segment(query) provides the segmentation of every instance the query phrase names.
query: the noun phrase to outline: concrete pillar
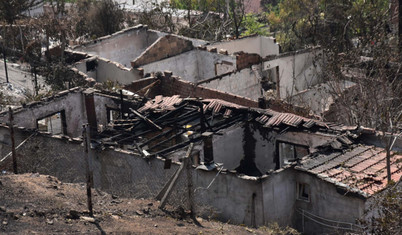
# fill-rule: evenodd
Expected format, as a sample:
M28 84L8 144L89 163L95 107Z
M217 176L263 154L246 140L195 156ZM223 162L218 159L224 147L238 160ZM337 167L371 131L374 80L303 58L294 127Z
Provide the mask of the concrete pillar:
M204 164L207 165L211 164L214 162L213 149L213 144L212 140L213 134L212 132L204 132L202 134L204 145L203 149L204 151Z
M95 107L94 98L94 90L90 89L88 89L83 92L84 96L85 104L85 108L87 119L87 121L90 127L91 133L93 133L97 131L97 124Z

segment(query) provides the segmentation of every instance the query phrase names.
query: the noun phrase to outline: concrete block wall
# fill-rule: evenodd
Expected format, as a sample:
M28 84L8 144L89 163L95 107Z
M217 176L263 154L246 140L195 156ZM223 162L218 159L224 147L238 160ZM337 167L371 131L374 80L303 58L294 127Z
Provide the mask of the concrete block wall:
M157 40L141 54L141 55L131 62L131 66L134 68L137 68L142 65L147 64L167 58L189 51L193 49L193 45L191 41L172 35L167 35Z

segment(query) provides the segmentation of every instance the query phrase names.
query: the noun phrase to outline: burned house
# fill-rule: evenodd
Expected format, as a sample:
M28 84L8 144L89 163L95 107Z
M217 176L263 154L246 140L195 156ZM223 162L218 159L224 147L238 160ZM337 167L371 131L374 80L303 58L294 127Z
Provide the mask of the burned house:
M67 53L81 59L72 60L72 69L78 73L82 73L98 82L113 81L126 85L141 80L158 71L172 71L174 75L199 87L210 88L240 96L256 101L261 100L267 100L271 101L280 100L297 109L302 108L312 110L314 114L322 114L333 101L325 90L326 84L322 84L319 74L321 70L319 61L321 53L320 48L315 48L286 53L280 53L280 46L272 37L254 36L223 42L211 43L204 41L165 33L148 29L147 26L139 25L95 40L73 48Z
M195 87L166 73L158 78L148 78L131 84L125 88L133 91L133 95L79 88L71 89L13 110L13 121L19 168L24 172L37 172L54 175L66 182L83 182L85 177L82 125L88 123L91 128L91 146L90 155L94 186L119 195L139 197L156 197L163 200L168 185L174 186L166 202L184 207L192 202L198 214L213 217L233 223L260 226L275 222L283 226L291 226L310 234L331 231L360 231L357 219L362 217L371 197L386 188L385 158L384 149L375 142L373 133L358 128L334 125L288 113L279 112L269 109L259 109L256 101L206 88ZM10 144L9 113L5 112L0 114L1 157L1 168L8 171L11 167ZM392 151L392 179L399 182L402 172L401 155ZM398 141L394 150L400 151L401 146ZM194 146L189 153L189 146Z

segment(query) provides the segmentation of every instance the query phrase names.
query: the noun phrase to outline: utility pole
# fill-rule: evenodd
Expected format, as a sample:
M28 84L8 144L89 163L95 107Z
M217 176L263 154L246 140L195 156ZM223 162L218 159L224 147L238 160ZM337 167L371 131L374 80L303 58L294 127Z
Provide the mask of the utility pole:
M90 168L90 153L89 155L90 149L90 127L88 124L84 124L83 127L83 134L85 158L86 175L87 201L87 205L90 216L93 217L93 212L92 197L91 190L92 184Z
M14 132L13 117L13 112L11 107L9 107L9 125L11 140L12 156L13 166L13 170L14 174L18 174L17 165L16 153L15 144Z

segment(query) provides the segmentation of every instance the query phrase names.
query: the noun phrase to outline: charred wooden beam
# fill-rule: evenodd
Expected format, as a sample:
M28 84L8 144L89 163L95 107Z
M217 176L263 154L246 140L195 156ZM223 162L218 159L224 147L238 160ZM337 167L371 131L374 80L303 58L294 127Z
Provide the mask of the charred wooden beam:
M171 133L172 132L176 130L177 129L171 129L169 130L164 132L149 139L145 142L141 144L140 143L140 147L142 147L153 141L157 140L159 138Z
M147 123L149 124L160 131L162 130L162 128L149 119L138 112L131 108L129 108L130 111L143 120Z

